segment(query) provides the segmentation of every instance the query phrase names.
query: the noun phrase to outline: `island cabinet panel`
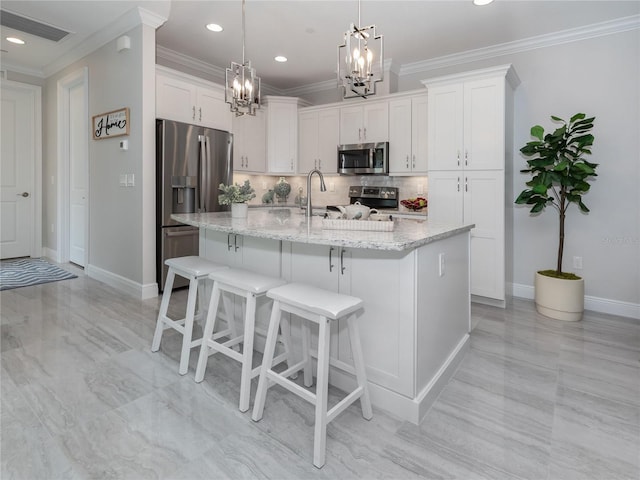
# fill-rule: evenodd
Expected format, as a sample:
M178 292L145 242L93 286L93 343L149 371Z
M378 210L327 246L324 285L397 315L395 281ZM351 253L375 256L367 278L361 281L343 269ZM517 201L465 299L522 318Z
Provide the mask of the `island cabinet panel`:
M364 301L364 310L358 319L365 362L369 381L410 398L414 396L414 328L415 322L414 303L414 251L394 252L377 250L357 249L298 243L284 242L283 253L283 274L287 280L305 282L328 290L358 297ZM352 364L350 345L345 321L341 321L337 328L332 328L332 357Z
M200 255L214 262L225 264L232 268L240 268L267 275L277 277L281 277L281 242L277 240L267 239L230 233L201 229L200 236ZM256 307L256 315L257 325L266 331L271 311L271 301L263 297L258 299ZM240 322L244 314L244 301L236 297L234 301L235 316Z

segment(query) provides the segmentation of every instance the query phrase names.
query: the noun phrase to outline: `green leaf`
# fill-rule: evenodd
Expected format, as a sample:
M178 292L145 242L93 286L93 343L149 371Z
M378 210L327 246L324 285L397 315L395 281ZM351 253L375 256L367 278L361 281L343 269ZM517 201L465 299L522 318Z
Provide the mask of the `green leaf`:
M537 213L543 210L545 205L541 203L538 203L531 208L530 213Z
M538 138L541 142L543 139L544 135L544 131L543 127L539 125L535 125L535 126L531 128L531 136Z
M570 123L574 123L576 120L580 120L585 118L587 116L583 113L578 113L571 117L570 122Z

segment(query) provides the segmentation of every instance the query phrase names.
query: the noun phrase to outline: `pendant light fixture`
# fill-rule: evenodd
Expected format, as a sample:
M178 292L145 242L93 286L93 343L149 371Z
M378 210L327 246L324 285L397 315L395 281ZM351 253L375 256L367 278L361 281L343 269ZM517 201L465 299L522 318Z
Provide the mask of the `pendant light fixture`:
M238 116L256 114L256 110L260 108L260 88L261 80L256 75L255 69L251 67L251 62L245 60L245 0L242 0L242 65L232 61L230 68L226 68L225 83L225 101L230 104L230 110Z
M383 35L376 35L376 25L360 27L361 22L360 13L360 0L358 0L358 26L351 23L349 29L344 35L344 43L338 46L338 66L337 71L339 87L343 89L343 98L350 98L358 96L364 98L375 94L375 84L384 80L383 55Z

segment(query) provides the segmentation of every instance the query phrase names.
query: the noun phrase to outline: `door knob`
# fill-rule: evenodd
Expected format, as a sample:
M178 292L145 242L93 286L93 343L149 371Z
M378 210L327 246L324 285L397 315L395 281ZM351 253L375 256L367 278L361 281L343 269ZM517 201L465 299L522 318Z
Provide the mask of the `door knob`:
M28 197L29 197L29 193L27 192L24 192L16 194L17 196Z

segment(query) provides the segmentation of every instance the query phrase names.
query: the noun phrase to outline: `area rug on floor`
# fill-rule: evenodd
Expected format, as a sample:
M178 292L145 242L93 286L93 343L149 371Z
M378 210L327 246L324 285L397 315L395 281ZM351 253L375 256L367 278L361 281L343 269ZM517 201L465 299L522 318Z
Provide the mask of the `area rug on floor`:
M77 278L77 276L56 266L51 264L44 260L37 258L25 258L27 259L5 260L0 262L0 291L35 285L69 279Z

